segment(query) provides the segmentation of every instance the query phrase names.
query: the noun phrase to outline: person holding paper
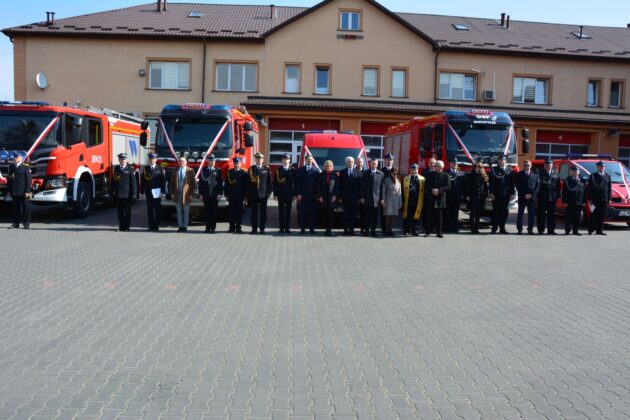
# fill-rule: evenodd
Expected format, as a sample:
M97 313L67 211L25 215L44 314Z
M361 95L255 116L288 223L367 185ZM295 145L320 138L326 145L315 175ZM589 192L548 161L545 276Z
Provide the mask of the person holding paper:
M149 164L144 167L142 179L142 192L145 196L147 208L148 231L159 231L159 227L161 218L161 200L165 192L166 178L164 168L157 165L157 155L154 153L148 153Z

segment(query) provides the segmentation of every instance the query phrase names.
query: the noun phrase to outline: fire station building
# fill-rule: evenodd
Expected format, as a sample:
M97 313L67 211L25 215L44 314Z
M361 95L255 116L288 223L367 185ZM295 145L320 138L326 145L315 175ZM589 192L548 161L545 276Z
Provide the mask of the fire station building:
M195 102L242 105L261 122L261 148L273 164L287 151L297 160L303 133L314 129L352 130L361 134L372 156L382 157L383 137L388 126L413 117L458 109L485 109L509 112L519 129L529 127L533 144L527 158L561 157L568 153L608 153L630 164L630 119L627 80L630 76L630 28L601 27L525 22L500 13L486 19L392 12L374 0L325 0L310 8L176 3L159 0L150 4L61 19L49 14L47 20L2 30L14 43L15 100L92 105L149 117L158 114L165 104Z

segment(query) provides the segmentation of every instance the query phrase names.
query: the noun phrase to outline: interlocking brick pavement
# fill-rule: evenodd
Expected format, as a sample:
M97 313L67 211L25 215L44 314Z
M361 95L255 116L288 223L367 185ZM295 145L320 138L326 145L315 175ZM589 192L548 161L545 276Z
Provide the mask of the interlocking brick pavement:
M168 228L159 234L144 231L143 203L134 206L134 230L129 233L114 233L114 209L104 208L83 220L75 221L52 209L36 210L31 231L0 230L2 265L0 280L0 419L586 419L630 419L630 289L627 264L629 231L623 228L610 229L608 237L449 235L444 238L381 238L304 236L204 234L198 222L185 235Z

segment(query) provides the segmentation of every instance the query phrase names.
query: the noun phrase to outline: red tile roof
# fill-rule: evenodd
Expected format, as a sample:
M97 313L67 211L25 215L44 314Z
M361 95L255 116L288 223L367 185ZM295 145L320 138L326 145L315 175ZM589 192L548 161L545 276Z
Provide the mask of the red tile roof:
M202 4L190 3L168 3L166 12L157 12L155 2L148 4L56 20L52 26L42 22L3 29L6 35L72 36L122 38L228 39L263 42L265 36L334 0L326 0L310 8L274 6L274 12L270 6ZM630 61L630 28L585 26L583 31L593 39L579 39L570 33L579 31L578 25L572 25L530 22L512 20L509 29L501 26L498 20L490 19L391 12L373 0L367 0L427 41L445 50L473 51L486 53L525 54ZM455 24L464 24L469 30L461 31L454 28ZM201 12L202 16L197 18L189 17L191 12Z

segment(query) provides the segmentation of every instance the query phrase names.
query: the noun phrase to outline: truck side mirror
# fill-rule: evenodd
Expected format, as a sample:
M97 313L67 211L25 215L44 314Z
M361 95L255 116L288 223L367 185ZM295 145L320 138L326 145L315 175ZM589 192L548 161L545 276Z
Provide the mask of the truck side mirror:
M244 130L247 131L252 131L253 129L253 123L249 121L246 121L244 124Z
M142 132L140 135L140 140L139 140L142 147L147 147L148 137L146 132Z
M529 153L530 148L530 144L529 139L530 133L528 129L527 128L523 128L521 132L522 138L522 146L521 144L522 153L525 154Z
M254 137L252 133L247 133L244 135L245 147L249 148L254 146Z
M146 131L149 126L149 122L147 120L143 120L145 121L142 121L141 126L140 124L141 130Z

